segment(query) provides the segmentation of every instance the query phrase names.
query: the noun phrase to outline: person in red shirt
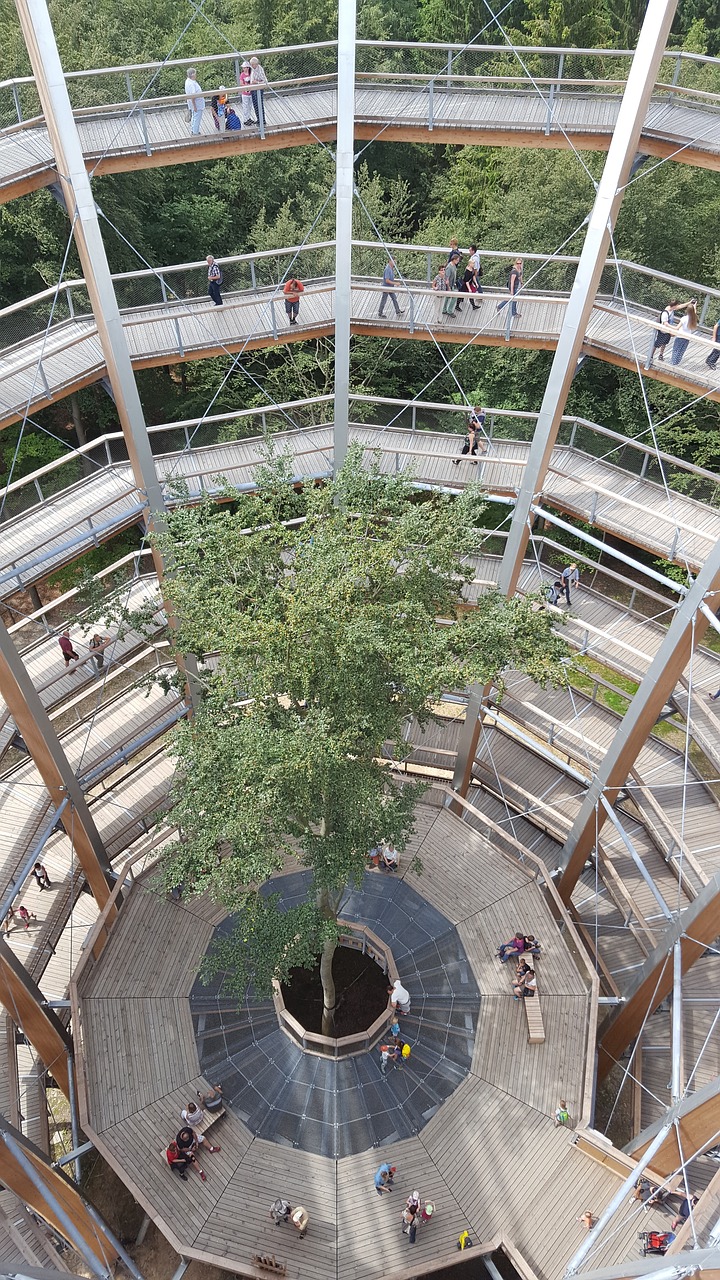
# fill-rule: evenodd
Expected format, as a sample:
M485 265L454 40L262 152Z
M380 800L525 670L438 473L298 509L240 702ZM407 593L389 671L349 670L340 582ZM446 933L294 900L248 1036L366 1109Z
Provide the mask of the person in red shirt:
M65 629L57 640L62 651L66 667L68 667L71 660L77 660L79 656L74 650L70 635L69 629Z
M297 318L299 311L300 301L300 297L304 290L304 286L301 281L295 278L291 278L284 284L285 308L291 325L297 324Z

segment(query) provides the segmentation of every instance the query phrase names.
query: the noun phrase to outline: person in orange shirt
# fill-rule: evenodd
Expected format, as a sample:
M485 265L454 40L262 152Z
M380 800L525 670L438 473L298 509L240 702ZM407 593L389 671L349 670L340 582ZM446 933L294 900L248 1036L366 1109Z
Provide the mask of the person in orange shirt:
M304 290L304 286L301 281L295 278L291 278L284 284L285 308L291 325L297 324L297 318L299 311L300 301L300 297Z

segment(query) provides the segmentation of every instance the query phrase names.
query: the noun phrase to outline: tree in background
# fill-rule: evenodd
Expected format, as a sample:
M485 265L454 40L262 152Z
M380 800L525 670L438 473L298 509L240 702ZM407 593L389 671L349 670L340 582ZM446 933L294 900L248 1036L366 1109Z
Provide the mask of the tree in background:
M293 497L282 460L267 466L258 492L241 498L233 512L210 506L184 508L169 516L169 533L159 540L172 568L166 586L180 624L175 643L184 652L219 654L201 709L176 735L175 816L183 836L164 856L166 884L184 883L186 893L208 893L239 918L234 933L211 955L210 972L226 972L226 987L240 998L250 982L259 997L294 967L320 957L324 1000L323 1031L332 1035L335 999L331 968L337 937L337 918L347 885L361 881L370 847L383 835L402 849L411 834L418 787L397 787L381 758L404 756L403 730L410 716L425 725L443 691L501 679L504 668L518 669L542 684L562 682L565 647L537 599L481 595L475 609L464 606L464 589L474 576L472 557L480 549L482 500L475 486L454 498L445 495L419 496L407 478L384 475L355 450L335 481ZM290 860L312 871L308 900L283 913L261 887ZM282 521L299 510L302 517L290 526Z

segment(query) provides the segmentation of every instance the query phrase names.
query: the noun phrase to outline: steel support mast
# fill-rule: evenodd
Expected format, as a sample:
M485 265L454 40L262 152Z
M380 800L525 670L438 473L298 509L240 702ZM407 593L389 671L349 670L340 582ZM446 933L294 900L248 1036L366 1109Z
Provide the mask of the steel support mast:
M334 474L342 466L348 449L349 427L349 385L352 248L352 225L354 182L354 106L356 38L356 0L340 0L338 22L337 140L335 193L336 199L335 364L334 371Z

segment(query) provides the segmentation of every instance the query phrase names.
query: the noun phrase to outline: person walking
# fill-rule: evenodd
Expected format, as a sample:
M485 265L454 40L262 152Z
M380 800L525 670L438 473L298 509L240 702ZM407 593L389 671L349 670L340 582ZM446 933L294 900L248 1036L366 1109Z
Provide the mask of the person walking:
M203 114L206 104L201 87L197 81L195 67L189 67L184 90L190 115L191 135L199 135Z
M671 354L670 364L675 367L679 365L687 349L690 340L688 335L696 330L698 326L698 316L694 305L691 301L687 306L686 314L680 321L676 331L678 336L674 338Z
M471 461L477 462L477 455L480 442L476 423L472 413L468 417L466 430L466 434L461 451L461 455L470 455ZM452 460L454 465L458 466L461 458L456 458Z
M568 606L571 604L570 588L577 589L579 586L579 571L576 564L572 563L563 570L561 575L561 579Z
M257 125L257 119L253 117L252 110L251 71L252 72L251 66L249 61L245 60L242 64L238 80L241 92L241 100L242 120L243 126Z
M683 1199L677 1215L671 1223L670 1230L674 1232L684 1225L690 1216L692 1210L698 1202L698 1196L691 1196Z
M7 911L4 922L4 930L6 934L9 934L13 926L16 916L14 908L10 905Z
M223 305L223 300L220 288L223 282L223 274L220 267L212 255L208 255L206 259L208 270L208 293L216 306Z
M44 865L41 861L36 861L32 869L32 873L40 890L50 889L52 886L48 873Z
M283 291L285 299L285 309L291 325L297 324L297 318L299 311L300 301L300 297L304 290L304 286L300 280L295 278L291 278L285 283Z
M264 87L267 83L267 78L263 68L257 57L251 57L250 62L250 83L252 87L252 100L256 121L260 127L264 127L266 122L264 104Z
M78 660L79 656L74 649L70 636L70 631L66 629L61 634L58 640L59 645L63 654L66 669L69 665L71 660Z
M664 363L665 350L670 341L672 335L670 331L676 327L676 314L679 310L683 310L689 306L689 302L682 303L677 300L671 300L662 311L660 318L660 324L664 327L655 331L654 341L652 349L645 365L645 369L649 370L656 351L658 360Z
M109 637L100 635L99 633L94 633L89 643L89 647L93 658L99 672L103 669L105 661L103 649L110 643Z
M716 700L720 699L720 687L714 694L710 694L709 696L710 700Z
M436 296L435 303L435 324L440 323L443 311L444 299L444 295L448 288L446 276L446 268L443 264L439 269L432 282L432 289Z
M473 300L474 293L482 292L478 279L479 257L477 253L477 247L474 245L470 245L470 256L464 271L459 291L468 295L471 307L474 310L479 309Z
M457 269L460 256L456 248L452 252L445 269L446 287L446 293L455 293L457 282ZM451 317L455 314L458 303L457 297L447 297L442 308L443 314Z
M397 316L404 314L404 311L399 307L395 292L395 286L396 280L394 259L390 258L384 269L383 278L383 288L378 315L383 318L388 298L392 301Z
M714 370L720 358L720 316L713 327L712 336L712 341L715 345L713 350L706 359L705 363L710 368Z
M508 281L508 287L511 298L511 318L521 318L521 314L517 308L516 298L522 288L523 278L523 262L522 258L517 258L512 266ZM497 312L501 311L508 303L504 300L497 305Z
M22 921L26 932L29 928L31 920L36 920L36 915L28 911L28 910L24 905L20 905L17 909L17 914Z

